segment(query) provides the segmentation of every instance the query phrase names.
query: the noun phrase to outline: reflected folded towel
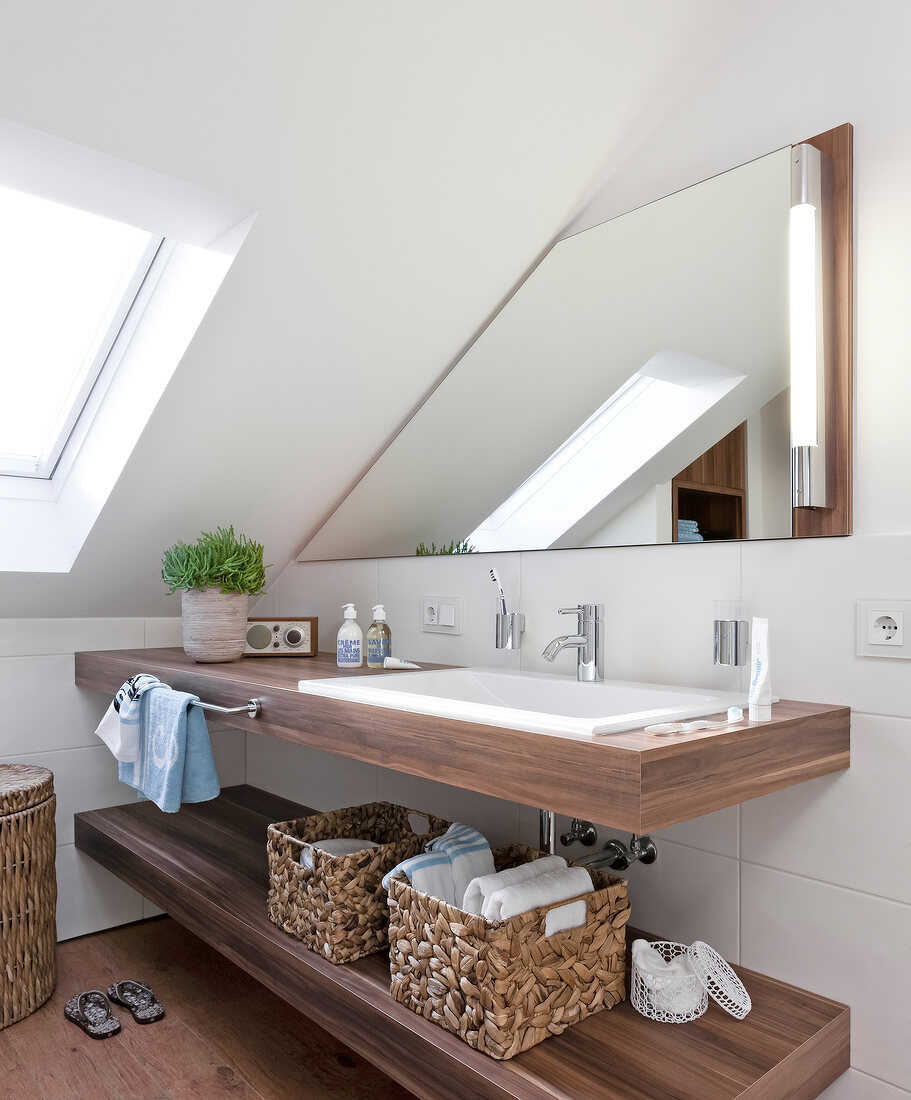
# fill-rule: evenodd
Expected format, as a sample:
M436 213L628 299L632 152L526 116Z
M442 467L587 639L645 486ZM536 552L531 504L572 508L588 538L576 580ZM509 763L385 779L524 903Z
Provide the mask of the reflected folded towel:
M451 897L443 899L461 907L466 890L470 882L479 877L493 874L495 870L492 854L487 840L477 830L459 823L453 823L444 835L435 838L426 845L426 851L445 854L451 862L452 886Z
M165 687L158 678L150 674L137 674L121 685L95 731L97 736L104 742L118 761L136 763L139 759L139 741L140 701L143 694L152 688Z
M535 908L570 899L594 891L590 873L583 867L568 867L549 872L506 887L490 895L484 904L481 915L490 920L504 920Z
M330 838L316 842L305 844L300 855L300 863L307 869L312 869L314 864L313 850L317 849L332 856L341 857L378 847L377 843L365 838Z
M404 873L416 890L454 904L454 894L452 874L452 865L449 858L445 853L431 852L424 852L401 862L391 869L383 878L382 885L388 891L391 877L399 872Z
M551 855L543 857L497 873L476 878L470 882L465 892L461 907L465 912L481 915L487 899L490 895L504 888L550 872L566 868L566 861L563 857Z
M139 758L137 762L121 762L118 769L120 780L138 790L140 797L152 800L163 812L178 812L181 803L195 803L213 799L219 795L220 789L203 711L191 704L199 700L195 696L175 691L161 684L156 690L144 692L139 701Z

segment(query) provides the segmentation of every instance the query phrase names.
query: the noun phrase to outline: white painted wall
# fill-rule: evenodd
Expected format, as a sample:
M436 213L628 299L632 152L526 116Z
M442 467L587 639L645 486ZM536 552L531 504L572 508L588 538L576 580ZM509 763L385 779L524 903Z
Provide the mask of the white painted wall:
M0 764L30 763L51 769L57 802L56 818L58 902L57 912L58 938L63 940L158 913L150 903L74 847L74 813L134 801L133 791L118 782L116 761L93 733L110 700L74 686L74 653L81 650L153 647L180 644L180 619L138 618L102 619L0 619L0 698L3 707L0 722ZM222 786L244 781L246 767L244 733L210 724L215 760Z
M688 55L689 74L639 140L605 166L601 188L574 227L583 227L771 149L849 120L856 128L857 325L856 535L850 539L572 551L495 556L497 567L529 618L521 667L543 669L541 647L564 626L555 609L578 600L603 600L608 607L607 660L611 676L735 687L739 676L711 665L710 626L713 599L742 597L771 619L774 692L786 697L849 704L854 711L852 769L664 831L658 864L629 873L636 923L688 941L699 935L746 965L852 1004L852 1069L826 1095L829 1100L894 1100L911 1095L910 1013L896 992L911 981L911 805L905 785L911 766L911 668L905 662L854 657L854 602L861 597L911 596L911 500L906 477L911 453L905 426L911 395L906 318L911 286L911 212L906 197L911 155L911 118L904 52L911 30L911 7L889 0L863 5L808 1L762 9L746 36L711 61L698 49ZM492 649L493 602L484 559L406 559L291 565L262 605L295 614L320 614L323 643L331 642L342 601L354 599L363 615L378 598L387 605L395 652L410 657L517 667L518 657ZM465 635L451 640L418 633L417 596L431 592L465 597ZM303 775L283 791L320 802L320 789ZM500 820L532 829L534 816L504 804ZM333 771L335 799L347 795L342 763ZM375 778L361 774L357 794L374 789ZM258 741L249 740L250 768L260 759ZM470 795L463 816L477 812ZM433 792L415 785L414 798Z
M3 759L58 753L58 788L73 810L123 798L108 786L109 760L78 772L104 701L69 689L73 650L147 643L146 619L73 623L76 616L168 616L175 612L156 580L161 547L208 524L232 522L265 540L269 559L283 564L562 224L580 228L845 120L857 127L857 537L843 541L576 551L496 557L507 590L530 616L522 659L527 668L562 623L553 612L570 599L603 599L609 608L608 663L614 676L732 686L737 677L708 663L712 600L742 595L772 619L776 692L855 708L852 770L667 831L659 864L631 875L637 919L671 936L704 935L735 959L853 1004L853 1070L830 1092L830 1100L896 1100L911 1094L907 1010L890 1006L911 975L911 890L907 870L911 806L903 784L911 735L911 670L903 663L853 657L853 604L857 597L911 595L911 503L905 478L911 372L906 371L911 138L906 56L911 10L903 0L797 0L789 5L663 0L649 5L525 2L290 4L163 0L153 8L99 0L72 5L36 0L5 6L0 69L0 115L238 197L261 210L256 226L69 577L0 576L0 608L5 618L63 615L65 624L31 624L28 641L3 622ZM263 603L263 612L318 613L330 642L342 601L386 602L398 654L514 667L518 656L493 651L489 561L392 560L290 566ZM247 777L327 806L382 792L477 821L497 838L532 828L530 813L323 757L293 759L287 746L250 737ZM63 935L140 916L141 904L64 844L60 855ZM448 591L466 599L466 633L456 640L418 634L416 597ZM28 689L51 673L62 687L58 706ZM353 419L344 448L336 446L337 414L345 402ZM239 443L253 427L261 444L241 455Z

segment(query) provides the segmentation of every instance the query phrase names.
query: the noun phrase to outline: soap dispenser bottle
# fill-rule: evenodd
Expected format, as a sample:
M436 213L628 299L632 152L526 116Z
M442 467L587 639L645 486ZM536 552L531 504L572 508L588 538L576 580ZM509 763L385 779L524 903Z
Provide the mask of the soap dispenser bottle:
M344 622L337 635L337 664L339 668L360 668L363 664L363 656L362 652L363 634L361 629L356 620L356 609L353 603L343 604Z
M391 631L386 621L386 613L383 605L379 604L373 607L373 613L374 619L367 633L367 668L382 668L386 657L391 655Z

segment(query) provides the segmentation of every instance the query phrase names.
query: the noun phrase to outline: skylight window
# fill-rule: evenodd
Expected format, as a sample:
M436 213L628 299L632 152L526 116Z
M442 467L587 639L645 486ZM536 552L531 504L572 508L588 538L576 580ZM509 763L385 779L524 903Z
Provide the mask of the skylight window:
M102 216L8 188L0 187L0 379L0 474L50 479L74 428L102 374L116 339L162 242L162 237Z
M676 441L747 377L743 373L673 349L662 349L620 387L486 519L466 539L480 552L525 548L540 549L551 547L569 530L592 513L622 486L628 485L664 449ZM704 445L697 445L693 458L704 450Z

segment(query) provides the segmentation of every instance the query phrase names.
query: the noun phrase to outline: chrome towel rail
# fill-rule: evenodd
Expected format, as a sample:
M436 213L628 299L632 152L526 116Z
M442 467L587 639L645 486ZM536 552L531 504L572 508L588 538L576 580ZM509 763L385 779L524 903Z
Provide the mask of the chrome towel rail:
M228 715L246 713L249 718L257 718L261 714L262 706L259 699L253 698L243 705L234 707L226 707L196 700L192 705L213 713Z

